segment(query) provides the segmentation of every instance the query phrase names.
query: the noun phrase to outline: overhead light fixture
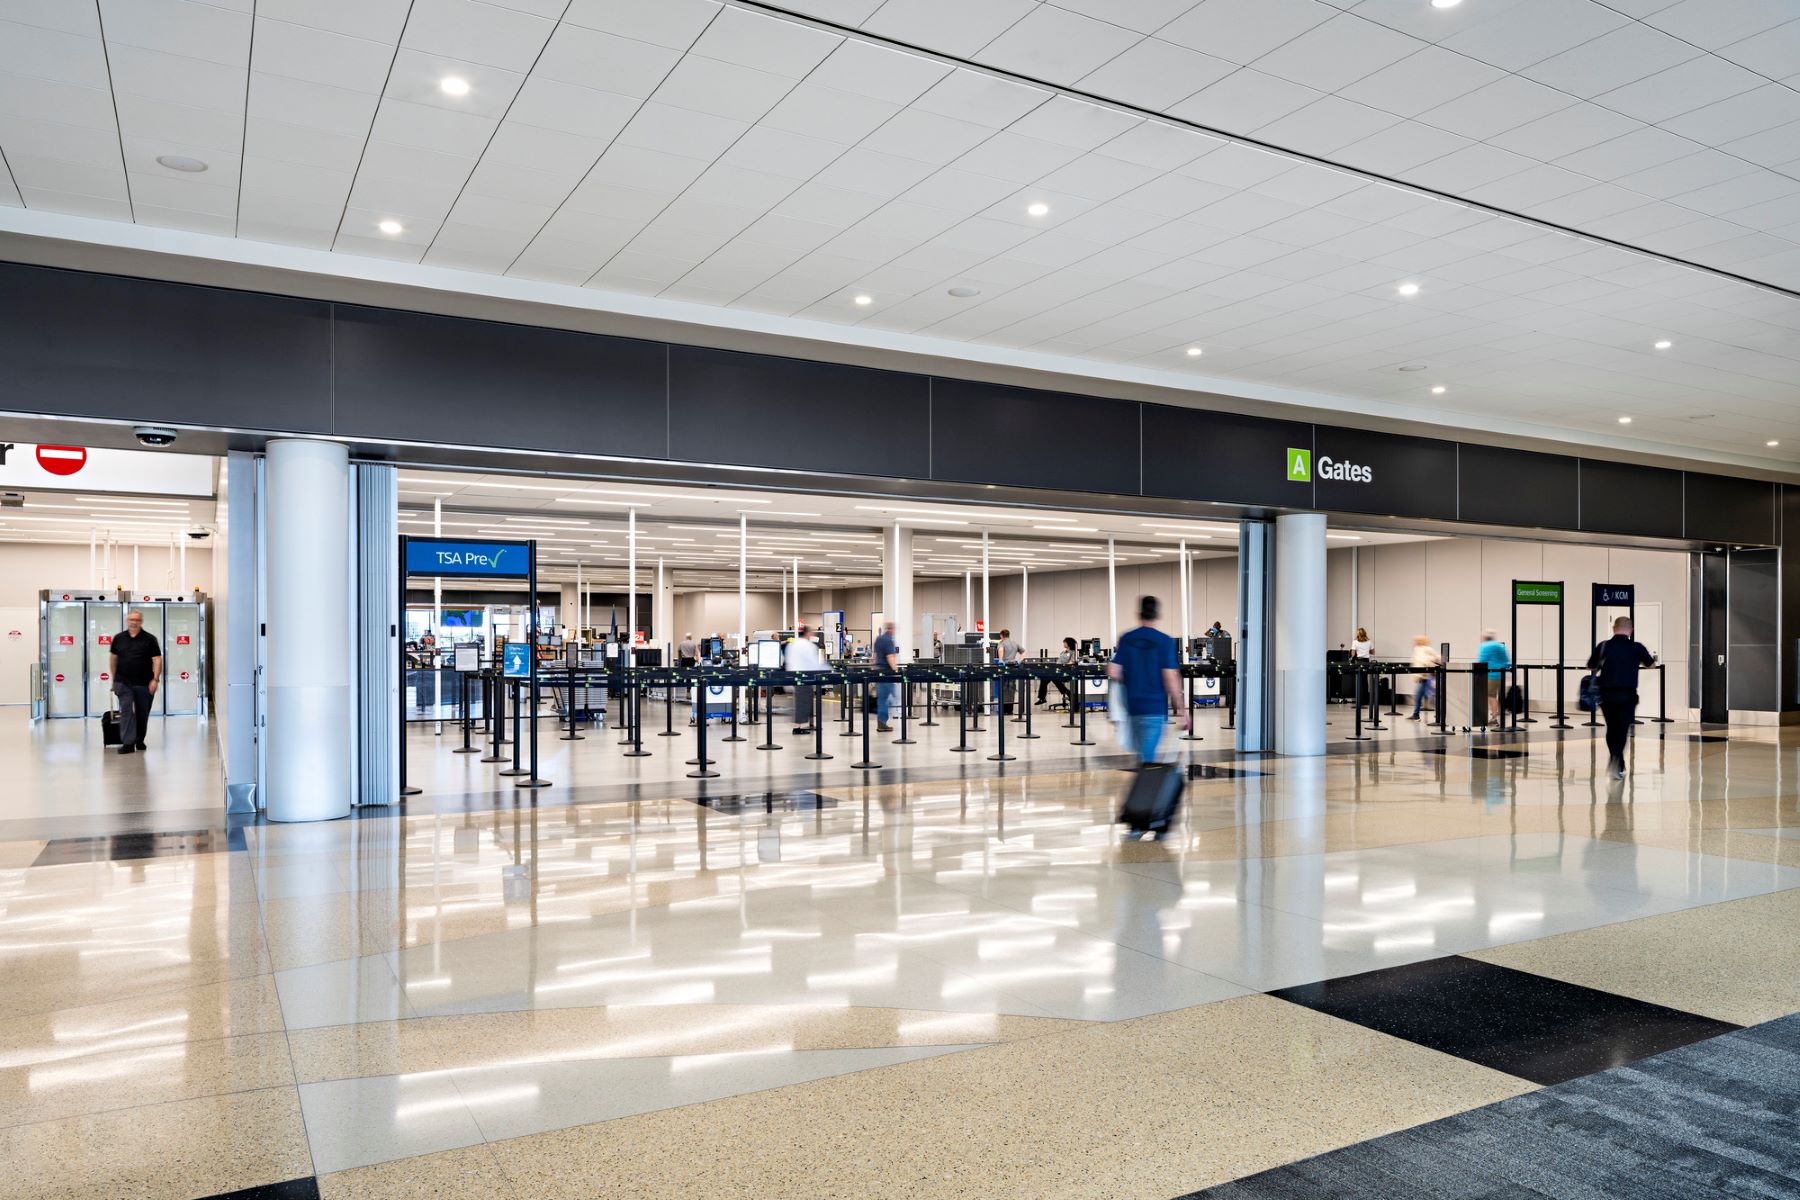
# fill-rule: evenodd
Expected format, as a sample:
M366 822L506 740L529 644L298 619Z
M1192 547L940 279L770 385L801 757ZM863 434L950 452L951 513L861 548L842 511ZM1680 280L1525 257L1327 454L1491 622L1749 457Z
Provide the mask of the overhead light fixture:
M1632 423L1633 418L1630 416L1620 416L1618 419L1618 423L1622 425L1627 425Z
M1040 217L1047 215L1050 209L1047 203L1038 202L1029 205L1026 210L1029 216Z
M155 161L160 165L171 170L187 173L201 173L208 170L208 163L190 156L174 154L158 156Z
M398 235L404 231L404 227L401 222L391 219L383 219L378 224L378 229L384 234L391 236Z
M1397 289L1399 294L1403 296L1413 296L1419 293L1420 289L1419 285L1411 282L1400 284Z
M967 286L956 286L948 289L948 295L957 298L970 298L981 295L980 289Z
M439 88L442 93L454 97L460 97L468 95L471 89L469 81L461 76L449 75L440 79Z
M1400 372L1406 373L1419 372L1427 369L1427 365L1420 363L1402 365L1397 368Z
M1778 440L1769 440L1765 443L1766 446L1771 448L1776 447L1780 444Z
M1432 7L1439 9L1448 9L1457 7L1463 0L1431 0Z
M1444 386L1440 385L1431 387L1431 393L1435 395L1444 395L1447 389Z
M1666 340L1660 340L1654 343L1654 348L1658 350L1666 350L1672 348L1672 341Z
M1188 347L1185 352L1188 357L1199 357L1204 353L1201 347Z
M859 294L854 297L854 303L858 306L867 306L872 304L872 297L866 294Z

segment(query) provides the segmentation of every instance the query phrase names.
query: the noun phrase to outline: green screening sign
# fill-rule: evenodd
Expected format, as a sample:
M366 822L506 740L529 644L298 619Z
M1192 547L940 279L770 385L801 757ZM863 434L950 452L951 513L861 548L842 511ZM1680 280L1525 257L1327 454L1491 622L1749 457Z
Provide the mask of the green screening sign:
M1287 480L1293 482L1311 482L1312 450L1302 448L1288 448L1286 452L1287 466Z
M1564 597L1564 584L1560 582L1539 582L1515 580L1513 584L1514 592L1514 603L1519 604L1540 604L1553 605L1562 604Z

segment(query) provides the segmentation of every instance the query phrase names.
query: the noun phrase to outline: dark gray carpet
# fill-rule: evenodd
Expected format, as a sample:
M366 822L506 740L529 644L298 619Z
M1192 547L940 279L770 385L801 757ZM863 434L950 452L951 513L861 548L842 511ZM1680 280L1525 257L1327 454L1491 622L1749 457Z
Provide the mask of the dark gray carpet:
M1800 1014L1693 1044L1522 1096L1192 1194L1181 1200L1389 1200L1414 1197L1436 1200L1527 1200L1697 1200L1708 1197L1800 1198Z

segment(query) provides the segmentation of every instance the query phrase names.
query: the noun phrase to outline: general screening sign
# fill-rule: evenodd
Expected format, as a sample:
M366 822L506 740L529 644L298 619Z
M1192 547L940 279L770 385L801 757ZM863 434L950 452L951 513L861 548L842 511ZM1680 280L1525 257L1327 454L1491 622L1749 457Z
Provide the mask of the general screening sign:
M441 576L525 579L530 575L530 546L522 542L476 542L459 540L409 537L406 542L405 573L410 576Z

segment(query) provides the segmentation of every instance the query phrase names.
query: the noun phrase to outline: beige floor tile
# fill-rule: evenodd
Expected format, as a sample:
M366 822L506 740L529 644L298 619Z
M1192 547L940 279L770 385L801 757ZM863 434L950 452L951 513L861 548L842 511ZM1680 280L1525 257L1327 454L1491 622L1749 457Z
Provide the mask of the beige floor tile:
M415 1019L291 1031L290 1039L299 1082L540 1061L726 1053L767 1048L803 1050L992 1043L1083 1028L1084 1022L1042 1018L864 1008L813 1008L799 1006L672 1005L549 1010Z
M47 844L44 840L0 841L0 870L8 870L29 868Z
M590 1197L595 1179L606 1179L609 1197L887 1195L915 1197L1166 1197L1531 1089L1524 1082L1265 997L1253 996L1175 1013L1033 1039L665 1112L494 1144L495 1153L522 1196ZM1240 1073L1270 1067L1274 1084Z
M489 1147L482 1145L400 1160L320 1176L318 1184L322 1200L488 1200L523 1195L513 1190Z
M147 993L113 1001L0 1020L0 1068L54 1062L90 1055L136 1049L189 1040L202 1040L282 1030L283 1022L273 978L265 974L192 988Z
M0 1126L18 1125L192 1098L293 1085L294 1081L286 1037L283 1033L263 1033L223 1039L172 1042L0 1070Z
M175 1102L0 1129L0 1161L5 1164L6 1193L11 1200L183 1200L311 1175L312 1169L296 1091L292 1087Z
M1754 1024L1800 1011L1800 896L1800 888L1470 953L1469 957L1740 1024Z

